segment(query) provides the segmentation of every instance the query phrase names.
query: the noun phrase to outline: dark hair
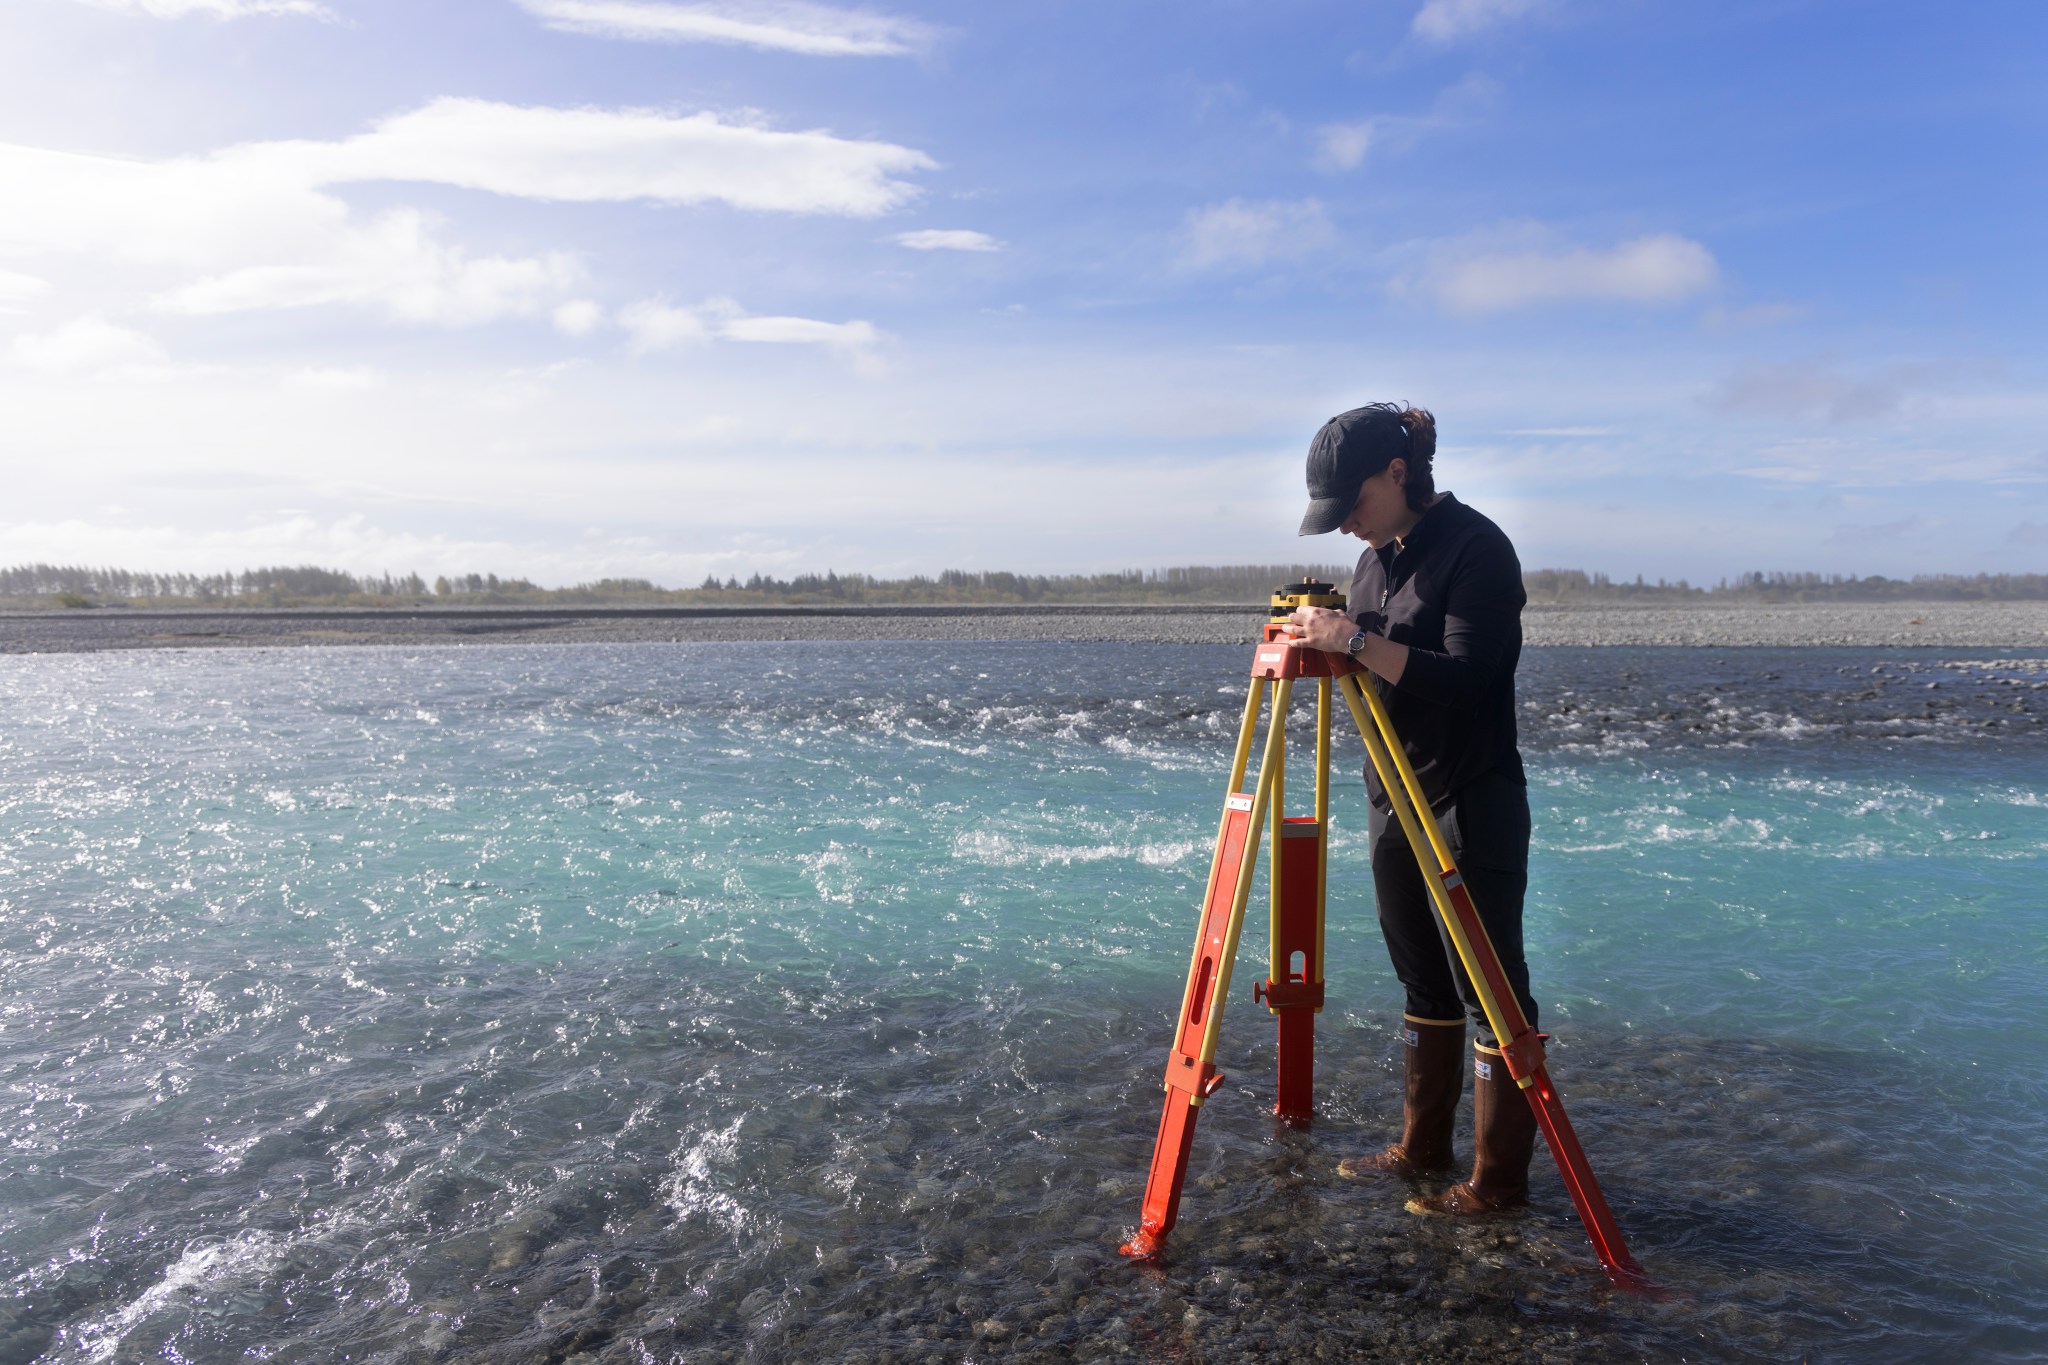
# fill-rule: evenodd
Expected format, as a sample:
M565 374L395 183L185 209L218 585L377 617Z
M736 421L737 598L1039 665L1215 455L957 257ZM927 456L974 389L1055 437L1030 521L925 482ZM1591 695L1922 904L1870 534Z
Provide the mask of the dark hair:
M1433 459L1437 443L1435 419L1428 410L1404 405L1398 412L1399 420L1409 436L1410 451L1405 457L1406 477L1404 488L1407 503L1412 510L1422 511L1435 496Z
M1407 449L1395 458L1403 458L1406 471L1404 493L1408 506L1418 512L1425 509L1435 495L1433 459L1437 444L1435 419L1428 410L1390 403L1372 403L1357 411L1368 410L1394 417L1407 435Z

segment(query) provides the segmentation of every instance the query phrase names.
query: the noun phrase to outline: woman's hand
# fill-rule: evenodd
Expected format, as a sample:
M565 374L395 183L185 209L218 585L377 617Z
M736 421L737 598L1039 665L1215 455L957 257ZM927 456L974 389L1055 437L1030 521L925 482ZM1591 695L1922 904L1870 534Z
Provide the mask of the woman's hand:
M1359 628L1345 612L1325 607L1301 607L1294 610L1285 624L1288 645L1292 648L1312 648L1339 654L1348 654L1350 642Z
M1362 627L1344 612L1328 608L1302 607L1295 610L1284 624L1289 648L1313 648L1351 657L1390 683L1398 684L1404 673L1409 654L1408 645L1394 643L1381 634L1383 619L1375 613L1368 613L1365 646L1353 657L1349 652L1350 642Z

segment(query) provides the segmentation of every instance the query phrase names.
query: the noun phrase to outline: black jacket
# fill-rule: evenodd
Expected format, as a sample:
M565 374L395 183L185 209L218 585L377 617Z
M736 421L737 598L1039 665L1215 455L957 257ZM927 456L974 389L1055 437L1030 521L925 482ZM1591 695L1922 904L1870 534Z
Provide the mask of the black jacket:
M1361 625L1411 649L1398 687L1371 675L1432 806L1441 806L1476 779L1496 772L1519 785L1527 785L1517 743L1514 682L1522 641L1520 614L1526 601L1519 561L1508 538L1492 521L1446 494L1425 512L1400 547L1368 548L1360 558L1348 599L1349 611ZM1382 812L1390 808L1386 796L1369 764L1365 773L1371 803Z

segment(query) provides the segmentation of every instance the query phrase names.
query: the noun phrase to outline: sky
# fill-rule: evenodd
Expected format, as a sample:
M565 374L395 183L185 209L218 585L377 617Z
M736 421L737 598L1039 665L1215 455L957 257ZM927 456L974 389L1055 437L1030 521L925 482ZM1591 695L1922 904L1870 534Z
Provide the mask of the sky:
M1749 570L1874 574L2048 572L2048 8L2033 0L1942 6L1875 0L1118 0L848 5L765 0L0 0L0 558L184 572L303 562L363 572L501 573L551 586L626 575L676 586L757 573L1087 572L1193 564L1349 563L1356 542L1297 538L1308 440L1329 415L1374 400L1412 401L1438 417L1437 482L1506 528L1526 565L1709 582Z

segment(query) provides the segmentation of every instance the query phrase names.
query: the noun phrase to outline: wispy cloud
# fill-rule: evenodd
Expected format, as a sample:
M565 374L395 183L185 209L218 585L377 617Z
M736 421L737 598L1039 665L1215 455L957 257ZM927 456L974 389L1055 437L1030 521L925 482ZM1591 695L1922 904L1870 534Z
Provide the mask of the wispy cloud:
M1355 120L1324 125L1315 130L1316 150L1311 162L1317 170L1333 174L1354 170L1363 164L1369 154L1384 150L1405 151L1430 133L1468 124L1498 100L1500 88L1496 80L1475 72L1440 91L1426 112L1418 114L1379 114Z
M2048 481L2042 462L2035 457L1995 447L1965 450L1946 444L1923 443L1899 435L1895 427L1879 426L1861 440L1834 436L1790 437L1756 448L1757 463L1731 471L1739 475L1781 485L1859 489L2039 485Z
M921 251L943 250L987 253L1001 251L1005 244L992 236L978 231L959 229L923 229L896 234L893 240L902 246Z
M629 334L629 350L639 355L686 345L701 344L717 339L755 343L817 345L839 353L866 367L872 365L872 350L884 338L871 322L859 320L837 323L792 316L752 315L731 299L713 299L695 306L679 306L660 300L642 300L621 310L616 320Z
M1708 309L1702 316L1701 325L1709 331L1718 332L1768 328L1804 320L1811 315L1811 309L1803 305L1778 302L1763 302L1737 306L1716 306Z
M869 322L856 320L843 323L833 323L793 316L738 316L727 319L720 325L718 335L734 340L778 344L820 345L839 350L853 351L871 347L880 340L880 332Z
M517 0L521 7L553 29L625 41L728 44L822 56L904 56L927 51L939 33L934 27L914 19L790 0L754 0L750 3L659 3L654 0Z
M1725 412L1841 422L1872 419L1894 414L1907 391L1926 375L1923 366L1894 366L1862 379L1810 361L1747 365L1728 377L1711 397L1711 406Z
M384 374L368 366L309 366L289 371L279 377L279 387L291 393L318 395L361 393L374 390L384 382Z
M1334 230L1322 203L1314 197L1297 201L1253 201L1237 198L1189 212L1184 227L1184 247L1180 260L1183 267L1198 271L1226 267L1256 267L1276 260L1297 259L1325 247L1334 240Z
M935 167L924 152L885 142L845 139L823 131L789 132L725 120L712 113L678 116L657 112L515 106L480 100L446 98L385 121L369 133L337 143L256 144L242 156L308 158L310 176L319 181L420 180L536 199L587 202L655 201L678 204L720 202L756 211L872 216L900 207L918 192L900 176Z
M22 273L0 270L0 314L21 311L12 305L23 303L48 293L50 287L46 280Z
M378 308L396 321L463 326L540 313L582 278L575 259L560 252L537 258L471 257L463 248L435 240L423 215L404 209L391 211L333 241L323 260L304 263L253 266L206 278L160 295L156 305L165 311L196 316L338 304Z
M225 19L262 15L300 15L328 19L337 17L327 7L313 0L73 0L93 8L152 18L173 19L196 15Z
M160 344L144 334L91 315L75 319L46 334L17 336L8 353L14 364L45 374L75 374L166 365L170 359Z
M1378 121L1373 118L1354 122L1326 125L1317 131L1318 147L1314 162L1318 169L1334 172L1352 170L1361 165L1378 134Z
M903 175L933 166L925 154L898 145L728 122L713 115L520 107L475 100L443 99L345 140L246 143L206 156L147 162L0 145L0 256L76 254L169 267L187 276L158 295L160 308L199 314L330 304L366 306L402 321L466 324L541 313L560 304L582 276L579 262L563 252L516 258L471 255L422 212L401 207L367 217L327 190L338 184L378 181L434 183L535 200L590 202L722 203L754 211L868 217L896 208L917 193Z
M1568 300L1595 300L1649 305L1670 304L1689 299L1714 286L1719 270L1711 253L1701 244L1676 234L1655 234L1624 241L1610 248L1497 247L1481 237L1437 248L1419 279L1403 287L1418 287L1453 313L1480 314Z
M1445 43L1456 41L1499 23L1531 13L1541 7L1545 0L1427 0L1411 21L1415 34L1431 41Z
M1874 524L1837 524L1831 528L1828 539L1835 544L1853 547L1862 547L1885 541L1894 541L1928 533L1934 529L1934 523L1916 513L1890 522Z

